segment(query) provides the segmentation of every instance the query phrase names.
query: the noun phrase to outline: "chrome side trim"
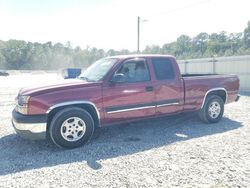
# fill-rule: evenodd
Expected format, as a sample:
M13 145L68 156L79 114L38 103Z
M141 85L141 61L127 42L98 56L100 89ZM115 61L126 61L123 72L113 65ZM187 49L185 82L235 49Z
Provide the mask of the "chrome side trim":
M120 110L110 111L106 113L111 114L115 113L124 112L131 111L144 109L155 108L155 106L145 106L143 107L139 107L126 109Z
M100 123L100 114L95 104L89 101L70 101L68 102L59 103L57 104L52 106L47 110L46 114L50 113L50 111L54 109L59 107L72 105L77 104L88 104L92 106L92 108L93 106L97 114L99 121Z
M177 102L173 103L171 103L158 105L155 107L162 107L166 106L179 105L179 103Z
M215 91L224 91L226 94L225 105L227 103L228 93L226 89L224 88L211 88L213 89L209 89L206 93L203 100L201 108L202 109L205 103L206 98L209 93Z

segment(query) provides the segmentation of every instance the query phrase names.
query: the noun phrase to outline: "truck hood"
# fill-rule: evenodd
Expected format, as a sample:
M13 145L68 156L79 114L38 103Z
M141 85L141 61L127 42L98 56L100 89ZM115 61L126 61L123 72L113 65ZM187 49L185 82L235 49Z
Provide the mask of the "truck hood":
M32 96L41 95L41 94L53 92L61 90L64 90L73 89L81 87L82 88L97 86L101 84L100 82L88 82L84 80L73 79L69 79L67 80L59 81L59 82L48 85L40 85L42 86L24 88L20 89L19 94L17 95Z

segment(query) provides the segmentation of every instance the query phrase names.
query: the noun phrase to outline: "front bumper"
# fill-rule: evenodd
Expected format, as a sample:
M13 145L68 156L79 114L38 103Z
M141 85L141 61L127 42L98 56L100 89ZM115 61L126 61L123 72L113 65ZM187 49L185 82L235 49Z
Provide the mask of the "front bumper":
M44 139L46 138L47 120L47 115L23 115L13 110L12 115L12 123L15 130L17 134L25 138L31 139L34 140L39 140Z

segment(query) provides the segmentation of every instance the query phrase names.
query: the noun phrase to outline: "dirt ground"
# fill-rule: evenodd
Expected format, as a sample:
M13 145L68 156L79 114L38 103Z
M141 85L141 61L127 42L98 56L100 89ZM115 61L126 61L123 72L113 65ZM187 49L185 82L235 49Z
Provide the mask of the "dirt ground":
M46 141L31 141L23 139L16 135L11 124L11 112L14 107L14 99L20 88L34 85L49 84L63 79L55 74L30 74L26 73L7 77L0 77L0 187L250 187L250 97L242 96L239 102L226 105L224 118L218 124L205 124L200 121L195 114L180 115L169 118L164 118L129 124L125 124L101 129L95 135L91 142L83 147L71 150L65 150L59 149Z

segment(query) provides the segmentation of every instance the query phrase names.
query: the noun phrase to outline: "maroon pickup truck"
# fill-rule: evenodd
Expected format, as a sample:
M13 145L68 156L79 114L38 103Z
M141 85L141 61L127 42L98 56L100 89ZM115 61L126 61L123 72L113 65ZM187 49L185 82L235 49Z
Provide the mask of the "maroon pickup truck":
M17 104L12 114L12 122L16 132L22 136L32 139L51 139L58 147L74 148L82 145L90 139L96 128L118 123L170 115L190 111L198 112L201 120L207 123L216 123L222 118L224 110L224 104L239 100L239 79L236 75L191 74L181 75L177 62L173 56L159 55L130 55L128 56L118 56L108 57L97 61L88 68L76 79L70 83L64 83L57 85L20 90L16 100Z

